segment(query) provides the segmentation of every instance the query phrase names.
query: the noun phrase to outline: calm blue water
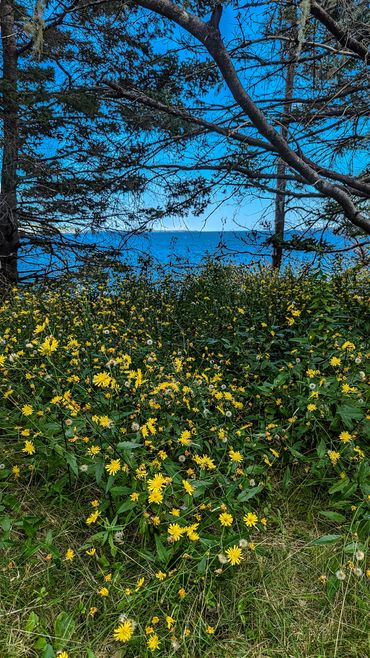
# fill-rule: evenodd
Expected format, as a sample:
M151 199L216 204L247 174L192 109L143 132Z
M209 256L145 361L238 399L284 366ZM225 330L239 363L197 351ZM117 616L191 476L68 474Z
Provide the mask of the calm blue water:
M268 233L241 231L211 232L207 231L155 231L139 235L129 235L123 232L103 231L95 234L87 233L77 238L71 234L64 236L69 243L75 242L90 246L90 254L96 251L94 245L107 251L116 250L115 258L134 266L139 266L150 259L153 265L164 265L174 269L189 266L196 266L208 256L228 262L251 264L271 264L271 247L264 245ZM55 273L64 268L67 262L70 267L83 263L71 252L59 250L54 257L33 249L31 253L21 253L22 259L20 266L21 275L29 276L40 268L46 268ZM303 263L312 264L329 270L338 255L319 256L312 252L294 251L285 255L284 265L298 266ZM340 249L350 244L340 236L326 234L325 240L330 243L332 249ZM316 232L305 236L320 239L322 233ZM351 258L351 252L342 255L348 265Z

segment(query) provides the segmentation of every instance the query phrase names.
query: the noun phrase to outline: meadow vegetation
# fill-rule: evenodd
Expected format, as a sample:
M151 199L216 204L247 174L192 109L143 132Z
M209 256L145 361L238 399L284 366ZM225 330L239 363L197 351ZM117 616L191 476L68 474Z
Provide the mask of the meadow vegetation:
M366 658L369 654L369 584L370 470L369 466L370 412L369 396L370 274L360 269L336 270L329 276L319 273L257 271L209 263L200 272L156 278L126 270L108 278L64 280L15 289L0 307L0 416L1 448L0 495L1 658L145 658L149 656L200 658Z

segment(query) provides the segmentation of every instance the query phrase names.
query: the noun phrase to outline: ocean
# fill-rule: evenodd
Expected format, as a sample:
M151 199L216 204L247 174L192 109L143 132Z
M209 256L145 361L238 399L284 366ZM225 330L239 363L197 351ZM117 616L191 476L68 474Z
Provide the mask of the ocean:
M142 267L143 265L164 266L174 270L186 267L197 267L209 257L223 262L252 265L270 265L272 248L265 244L268 234L263 232L249 231L176 231L154 231L135 235L117 231L104 231L93 233L85 233L77 238L72 234L65 234L65 240L70 243L76 241L89 247L89 254L94 253L94 245L107 251L112 250L116 253L116 259L135 267ZM30 253L20 252L20 277L32 278L32 272L45 268L52 274L57 274L67 265L73 268L79 266L79 259L71 252L59 250L53 255L43 253L38 249L32 249ZM332 269L334 262L338 259L339 253L322 255L314 252L294 251L285 253L283 266L299 267L302 263L326 270ZM325 240L333 250L343 249L350 244L341 236L325 233ZM353 261L353 252L344 252L341 256L347 266ZM312 238L320 242L321 232L300 235L305 238Z

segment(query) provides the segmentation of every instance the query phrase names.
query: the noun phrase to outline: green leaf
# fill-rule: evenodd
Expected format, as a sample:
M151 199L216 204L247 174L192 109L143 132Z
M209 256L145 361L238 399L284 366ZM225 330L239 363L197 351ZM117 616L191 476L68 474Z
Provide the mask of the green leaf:
M316 449L317 451L318 457L321 459L325 457L327 453L327 447L325 442L324 439L321 439Z
M116 448L119 450L133 450L137 448L142 447L142 444L135 442L125 441L117 444Z
M65 455L65 459L67 463L71 469L72 473L76 476L78 475L78 467L76 458L75 454L70 452L66 452Z
M317 539L312 542L311 541L311 545L323 545L330 544L334 543L340 539L341 539L342 535L326 534L328 535L324 535Z
M169 552L164 546L159 536L157 535L156 534L155 539L157 553L159 560L164 564L166 564L168 560L169 556Z
M73 618L69 613L62 611L56 618L54 622L54 626L56 645L57 650L62 649L66 642L70 639L74 632L76 624Z
M347 554L353 554L356 550L361 550L365 551L366 549L365 545L361 543L357 542L351 542L344 547L344 552Z
M205 573L207 566L207 558L205 555L199 562L197 568L197 572L202 575Z
M29 632L33 631L35 629L39 622L39 617L36 613L32 611L29 616L26 623L25 628L26 631Z
M117 511L117 515L118 515L123 512L133 509L135 507L136 503L130 500L127 500L119 507Z
M340 581L333 575L332 575L328 578L327 585L327 595L330 601L331 601L335 598L334 597L340 586Z
M0 526L4 532L9 532L12 526L12 521L11 517L7 516L0 518Z
M344 523L346 521L346 517L344 515L337 512L331 511L320 511L319 514L324 517L329 519L330 520L340 523Z
M43 650L41 656L41 658L53 658L55 657L55 653L53 647L49 644L47 644L45 648Z
M342 405L337 407L337 412L342 419L345 426L349 429L353 429L353 420L359 420L363 418L363 414L362 410L358 407L351 405Z
M248 490L243 491L238 495L237 500L240 502L244 502L251 499L252 498L262 491L263 487L263 485L259 485Z

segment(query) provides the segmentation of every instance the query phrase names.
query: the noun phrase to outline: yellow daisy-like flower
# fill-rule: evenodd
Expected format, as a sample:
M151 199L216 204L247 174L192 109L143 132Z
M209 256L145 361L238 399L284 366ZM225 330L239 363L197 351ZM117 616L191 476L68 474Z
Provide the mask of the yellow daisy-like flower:
M148 647L150 651L154 651L158 649L160 645L160 642L157 634L154 633L149 636L147 643L147 647Z
M230 514L226 512L224 512L219 515L219 519L221 526L225 527L229 527L232 525L233 521L233 516Z
M178 541L181 537L186 531L187 530L179 525L179 524L175 523L170 525L168 529L168 532L170 536L174 541Z
M258 521L258 517L256 514L249 512L243 518L244 521L247 527L255 527Z
M65 557L66 561L72 561L74 559L75 555L73 549L69 548L66 552Z
M331 462L335 466L340 458L340 453L335 451L328 451L327 453Z
M168 615L166 617L166 622L168 630L171 630L176 621L175 619Z
M109 475L114 476L120 470L121 466L120 459L112 459L109 464L108 463L105 467Z
M112 378L108 373L104 372L96 373L93 377L93 381L94 385L100 388L106 388L110 386L112 382Z
M25 416L29 416L32 415L33 411L33 409L32 405L28 404L25 404L22 408L21 410L23 415Z
M115 640L119 642L125 643L129 641L133 634L133 629L134 631L133 625L131 621L127 620L114 629L113 634Z
M341 359L337 357L333 356L330 360L329 363L334 367L340 366L341 364Z
M26 440L23 447L22 452L23 452L29 455L33 455L36 451L35 447L33 442L29 440Z
M157 473L153 478L149 479L148 480L148 489L149 491L160 490L165 486L166 482L166 477L161 474L162 473Z
M101 513L99 510L96 510L90 514L87 518L86 520L86 524L89 525L96 523Z
M194 492L194 489L190 482L186 480L182 480L182 484L186 492L187 493L192 496Z
M229 456L232 461L238 463L242 462L245 459L239 451L235 451L232 447L229 451Z
M167 574L161 571L160 571L155 574L157 579L161 581L162 581L167 578Z
M103 597L108 597L109 595L109 589L106 587L102 587L99 591L98 589L98 594Z
M148 502L151 503L160 504L163 500L163 495L161 491L159 490L155 490L151 491L148 498Z
M39 348L40 355L44 355L48 356L52 354L53 352L57 350L59 344L57 340L51 335L47 337L46 337L44 341Z
M241 548L240 548L236 545L233 546L226 550L226 554L228 562L233 566L235 565L239 565L243 559L243 556Z
M65 651L61 651L63 652L57 654L57 658L69 658L69 653Z
M339 438L343 443L346 443L352 440L352 436L348 431L344 431L340 433Z

